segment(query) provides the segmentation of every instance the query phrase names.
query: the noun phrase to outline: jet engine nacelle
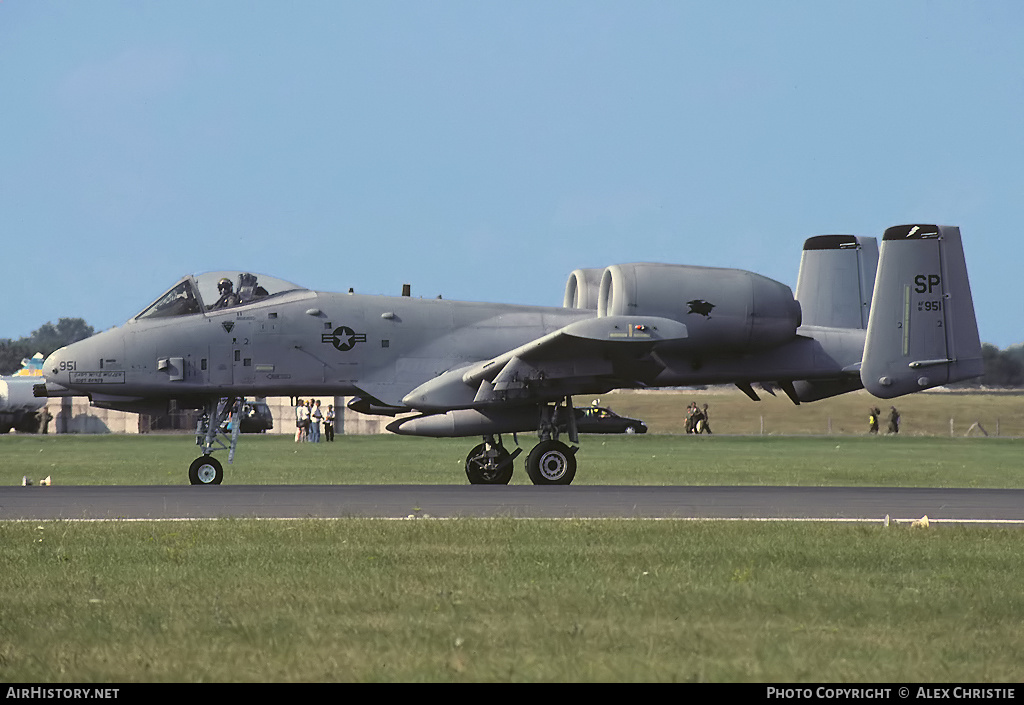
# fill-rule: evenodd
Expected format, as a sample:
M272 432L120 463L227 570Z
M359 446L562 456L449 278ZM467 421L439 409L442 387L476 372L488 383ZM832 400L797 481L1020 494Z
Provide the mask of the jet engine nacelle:
M587 309L596 310L598 306L598 298L601 281L604 270L596 268L578 269L571 273L567 282L563 307L573 309Z
M752 272L732 269L646 263L612 265L604 270L599 286L597 306L598 316L642 315L669 318L685 324L688 330L686 345L706 349L737 350L772 347L792 339L801 323L801 309L789 286Z

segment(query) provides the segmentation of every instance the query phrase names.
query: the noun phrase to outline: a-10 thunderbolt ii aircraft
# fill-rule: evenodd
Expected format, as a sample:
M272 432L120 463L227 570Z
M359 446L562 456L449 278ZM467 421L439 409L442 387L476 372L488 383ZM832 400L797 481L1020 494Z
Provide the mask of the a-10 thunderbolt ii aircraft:
M526 458L526 470L534 484L569 484L577 468L577 440L571 396L601 394L613 389L733 383L756 401L755 384L781 388L797 404L864 388L879 397L890 398L980 375L983 371L979 337L958 227L907 225L886 229L880 247L875 238L834 235L812 237L804 243L795 297L789 286L754 273L733 269L642 263L576 270L569 276L563 308L318 292L268 277L236 272L186 276L125 324L56 351L44 362L45 385L36 386L38 396L88 395L95 406L141 412L165 411L169 400L207 410L205 430L196 429L202 452L188 470L192 484L220 484L224 472L212 451L228 448L233 459L238 423L228 445L219 434L224 422L247 396L352 396L351 410L397 417L387 428L397 434L440 437L482 436L465 461L471 483L508 484L519 449L506 449L501 434L538 431L539 441Z

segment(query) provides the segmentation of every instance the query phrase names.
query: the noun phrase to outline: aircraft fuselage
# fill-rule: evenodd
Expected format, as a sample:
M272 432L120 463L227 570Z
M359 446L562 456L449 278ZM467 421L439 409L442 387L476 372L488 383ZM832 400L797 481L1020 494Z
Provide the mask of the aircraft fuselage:
M299 292L233 309L151 320L133 320L57 351L46 362L48 383L97 397L182 398L237 395L252 396L289 395L357 395L370 389L381 402L400 405L402 396L412 388L453 367L488 358L582 318L592 317L594 312L540 307L501 306L431 299L306 292Z
M118 406L117 400L204 399L213 396L244 396L367 395L387 405L400 406L407 392L447 371L494 357L578 321L597 317L595 311L547 307L516 306L442 300L301 291L231 309L169 318L134 320L57 351L46 362L48 383L91 396L97 404ZM615 361L617 377L638 386L664 386L770 380L801 375L808 379L834 377L861 358L863 330L806 328L788 342L768 349L729 351L696 348L681 341L660 343L647 355ZM606 392L605 384L574 390L581 394Z

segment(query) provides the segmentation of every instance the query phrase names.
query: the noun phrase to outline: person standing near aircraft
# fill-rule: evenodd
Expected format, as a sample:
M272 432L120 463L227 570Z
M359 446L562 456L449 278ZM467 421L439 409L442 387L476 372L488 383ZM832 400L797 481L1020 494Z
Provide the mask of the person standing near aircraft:
M336 416L333 405L328 405L328 410L324 422L324 429L327 442L334 442L334 427Z
M709 423L709 419L708 404L704 403L702 410L702 418L700 424L700 432L709 434L710 436L712 433Z
M869 410L869 434L877 434L879 430L879 422L880 410L876 407L874 407Z
M311 418L310 427L310 441L319 444L320 440L321 422L323 418L323 415L320 408L321 404L320 400L316 400L313 404L310 414Z
M296 423L297 429L295 441L298 442L305 441L307 436L307 430L309 423L309 412L305 402L298 398L296 410Z
M38 422L39 423L38 430L39 434L48 434L48 426L49 422L53 417L44 405L37 414Z
M687 417L687 433L698 434L701 432L701 426L703 418L702 411L695 401L690 404L688 408Z
M891 406L891 410L890 415L888 431L891 434L899 434L900 415L895 406Z

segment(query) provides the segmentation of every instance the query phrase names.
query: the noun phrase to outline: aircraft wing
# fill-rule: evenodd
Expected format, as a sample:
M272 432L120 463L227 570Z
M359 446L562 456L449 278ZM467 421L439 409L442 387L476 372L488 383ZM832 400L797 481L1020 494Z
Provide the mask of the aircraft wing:
M661 365L649 355L656 344L687 338L687 326L671 319L647 316L603 316L577 321L493 358L446 372L417 387L403 398L402 403L417 410L442 410L475 407L512 402L528 402L552 400L597 387L631 386L637 370L660 369Z

